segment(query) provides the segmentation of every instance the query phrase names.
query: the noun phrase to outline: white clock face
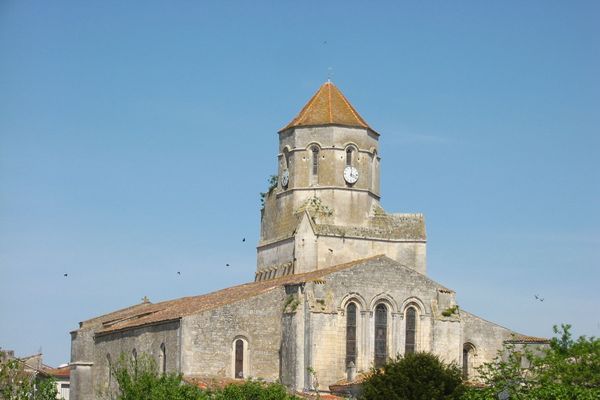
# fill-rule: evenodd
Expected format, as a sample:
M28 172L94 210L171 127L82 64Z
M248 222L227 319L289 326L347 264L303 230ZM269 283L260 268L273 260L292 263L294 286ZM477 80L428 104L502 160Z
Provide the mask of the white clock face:
M288 169L284 169L282 172L281 183L283 188L287 187L287 186L289 182L289 171Z
M351 166L346 166L343 174L345 181L350 184L353 184L357 182L359 175L358 171L355 167Z

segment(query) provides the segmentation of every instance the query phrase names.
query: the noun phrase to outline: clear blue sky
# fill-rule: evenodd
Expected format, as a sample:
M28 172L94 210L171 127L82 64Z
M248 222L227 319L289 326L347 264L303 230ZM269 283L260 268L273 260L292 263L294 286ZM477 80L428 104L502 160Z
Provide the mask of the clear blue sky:
M23 355L42 349L50 365L69 361L70 332L81 320L136 303L145 295L154 301L204 293L253 279L259 226L259 193L267 187L267 177L276 171L277 130L287 123L326 79L331 66L334 81L381 137L383 206L390 212L424 212L428 231L428 272L434 279L456 290L460 307L493 321L529 335L550 336L553 323L572 322L576 333L600 336L600 3L596 1L411 2L321 1L226 2L166 1L0 1L0 345Z

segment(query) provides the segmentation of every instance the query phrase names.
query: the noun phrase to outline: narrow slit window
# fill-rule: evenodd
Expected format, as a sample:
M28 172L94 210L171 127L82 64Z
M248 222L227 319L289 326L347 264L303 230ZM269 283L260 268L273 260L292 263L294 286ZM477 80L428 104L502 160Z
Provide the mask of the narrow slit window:
M348 166L352 166L353 149L352 147L348 147L346 151L346 165Z
M107 374L108 372L108 380L107 378L108 384L108 388L110 391L112 384L112 361L111 357L109 353L107 353L106 357L107 361L107 365L108 369Z
M416 311L412 306L406 310L406 333L405 352L406 354L410 353L414 353L416 349Z
M312 149L312 169L313 183L317 183L319 164L319 149L317 146L313 146Z
M387 361L387 307L383 304L379 304L375 310L375 356L374 363L376 368L382 367Z
M356 341L356 306L354 303L350 303L347 307L346 314L346 367L351 362L356 365L357 344Z
M244 369L243 371L244 363L244 343L242 339L238 339L235 343L235 379L244 379Z
M475 350L473 345L469 343L465 343L463 346L463 350L462 371L464 379L468 379L472 373L471 369L472 357Z
M283 152L284 156L284 168L289 169L289 152L287 148L285 148Z
M469 370L468 366L469 360L469 352L467 348L463 348L463 358L462 373L464 378L467 379L469 374Z
M159 361L160 371L162 374L166 373L166 347L164 343L162 343L160 347L160 357L159 355L160 360Z

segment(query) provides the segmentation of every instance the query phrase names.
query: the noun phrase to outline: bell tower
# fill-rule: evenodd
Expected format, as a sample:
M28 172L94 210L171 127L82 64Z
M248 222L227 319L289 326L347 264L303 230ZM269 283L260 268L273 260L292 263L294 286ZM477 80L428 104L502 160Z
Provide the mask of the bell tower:
M373 204L379 201L379 178L378 133L371 129L345 97L334 84L329 81L323 84L295 118L286 126L279 131L279 156L277 198L281 203L290 203L292 207L297 209L309 198L316 197L336 211L331 216L334 224L363 224ZM266 240L269 233L263 232Z
M327 267L351 257L362 258L387 252L367 242L373 235L386 236L387 221L372 218L386 215L380 205L380 161L378 145L379 134L368 125L337 87L329 81L322 85L292 121L279 131L278 177L277 184L267 194L261 216L261 234L258 249L257 279L262 280L292 273L299 273ZM355 237L364 243L352 243ZM338 242L341 237L343 250ZM385 241L391 238L381 237Z

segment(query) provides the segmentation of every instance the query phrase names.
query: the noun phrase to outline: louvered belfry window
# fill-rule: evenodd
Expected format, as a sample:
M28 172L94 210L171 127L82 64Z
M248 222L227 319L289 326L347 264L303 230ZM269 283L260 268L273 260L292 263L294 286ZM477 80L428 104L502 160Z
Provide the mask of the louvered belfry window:
M319 149L317 146L313 146L312 149L312 174L316 182L318 176L319 156Z
M346 165L348 166L352 166L352 157L353 149L352 147L348 147L346 150Z
M416 313L415 308L411 307L406 310L406 334L405 353L414 353L416 349Z
M347 319L346 324L346 367L352 361L356 366L356 355L357 351L356 340L356 305L353 303L349 303L347 307L346 314Z
M383 366L387 361L387 307L383 304L379 304L375 310L375 358L374 363L376 368Z

